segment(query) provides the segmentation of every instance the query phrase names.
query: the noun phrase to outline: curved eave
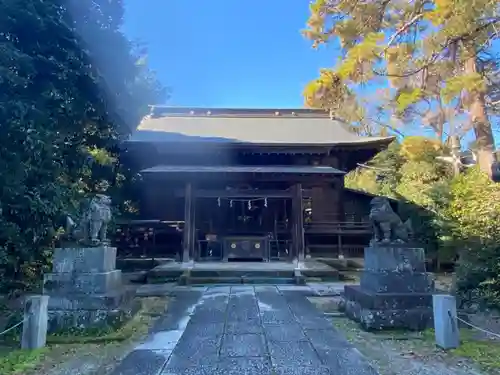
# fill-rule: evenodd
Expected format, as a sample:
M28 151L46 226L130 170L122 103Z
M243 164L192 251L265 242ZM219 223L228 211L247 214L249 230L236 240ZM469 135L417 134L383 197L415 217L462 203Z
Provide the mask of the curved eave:
M229 148L252 149L256 148L281 150L292 149L319 149L323 150L344 149L371 149L380 150L388 146L396 137L363 137L358 140L360 141L350 142L322 143L279 143L275 142L271 143L257 143L229 140L218 140L214 141L208 140L186 141L176 142L154 141L126 140L121 145L121 149L127 149L131 147L147 147L151 146L158 148L186 150L186 148L206 147L219 148Z

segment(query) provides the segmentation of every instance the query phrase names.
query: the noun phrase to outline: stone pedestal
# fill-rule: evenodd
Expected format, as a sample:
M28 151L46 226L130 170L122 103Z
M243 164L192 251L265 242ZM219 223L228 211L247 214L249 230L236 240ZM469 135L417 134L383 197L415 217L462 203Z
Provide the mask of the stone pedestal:
M49 332L53 332L70 329L103 329L120 326L134 315L139 307L133 300L133 293L126 291L122 283L121 271L116 269L116 248L102 246L100 247L78 248L59 248L54 251L52 272L44 275L43 293L49 296L48 307L49 322L48 327Z
M395 246L378 246L365 248L365 268L361 276L360 285L345 286L344 290L345 304L343 308L349 318L360 323L363 328L367 330L396 329L405 329L420 330L432 326L432 297L434 290L434 282L432 276L427 273L425 267L425 254L422 248L399 247Z

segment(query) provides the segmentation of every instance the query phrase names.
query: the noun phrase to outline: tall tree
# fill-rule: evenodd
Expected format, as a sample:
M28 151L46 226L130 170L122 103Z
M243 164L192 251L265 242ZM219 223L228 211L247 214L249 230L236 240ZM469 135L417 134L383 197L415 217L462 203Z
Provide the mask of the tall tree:
M92 144L90 152L94 161L86 174L87 186L90 190L94 187L92 181L107 179L111 186L111 192L118 207L123 208L124 201L129 199L128 186L135 178L134 173L121 163L115 146L135 129L141 120L149 111L149 105L163 102L166 98L167 91L158 81L154 72L149 69L147 62L147 49L145 45L126 38L122 31L125 13L123 0L68 0L67 7L71 28L80 41L81 46L92 65L96 87L100 89L100 94L107 107L107 121L112 123L112 128L102 122L104 129L92 133L87 142Z
M97 82L105 99L109 104L111 111L110 115L114 115L115 123L120 123L125 127L124 132L126 133L135 128L141 119L148 111L148 105L155 104L165 98L165 89L161 87L153 73L148 69L146 55L147 51L145 46L129 40L125 36L122 31L124 20L124 0L68 0L68 7L69 14L72 20L72 28L81 41L82 46L91 62L95 72Z
M335 109L343 107L346 102L359 101L360 93L352 94L360 84L378 84L383 86L388 94L386 102L382 106L387 118L403 118L408 107L425 106L435 107L437 99L443 99L446 104L468 114L475 134L479 153L479 162L482 170L490 172L494 139L487 111L487 74L483 69L482 58L491 51L491 42L498 38L497 26L500 22L499 3L495 0L418 0L409 2L400 0L351 1L347 0L316 0L311 6L311 13L305 35L313 41L315 47L334 39L340 41L342 56L335 68L322 71L319 79L311 83L306 90L306 102L312 105ZM325 75L335 78L329 81L324 80ZM334 96L338 92L350 94Z
M0 70L2 78L0 82L0 188L0 291L5 292L21 287L28 274L36 275L37 266L43 265L53 239L57 218L63 213L74 209L83 193L101 176L97 175L95 165L109 163L108 153L128 128L116 119L119 112L118 88L123 88L123 95L132 96L144 95L144 91L131 95L131 83L141 80L140 70L135 70L135 57L122 33L120 56L130 56L123 64L137 75L115 75L114 97L103 90L103 81L108 78L97 68L96 59L98 53L82 40L82 35L76 32L75 15L63 0L0 0L0 22L2 29L0 36ZM89 16L85 21L86 27L113 32L113 17L99 18ZM130 110L140 113L137 104L129 100ZM89 163L94 159L99 163Z

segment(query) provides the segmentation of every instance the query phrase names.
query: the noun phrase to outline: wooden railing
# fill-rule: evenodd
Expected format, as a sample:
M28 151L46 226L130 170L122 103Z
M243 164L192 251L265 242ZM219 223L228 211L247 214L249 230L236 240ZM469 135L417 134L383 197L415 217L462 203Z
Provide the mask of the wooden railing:
M118 249L118 258L178 257L182 251L182 247L181 243L182 239L182 223L177 223L176 226L169 223L154 221L146 221L138 223L124 224L118 225L118 229L112 237L113 243ZM370 234L372 229L369 222L363 221L329 221L321 222L309 221L304 224L304 230L306 234L318 235L325 234ZM290 223L282 222L278 222L270 233L280 235L280 241L276 241L271 248L271 258L279 259L289 257L290 243L285 239L292 229ZM200 254L205 252L200 249L207 245L201 242L198 245ZM342 249L349 249L349 245L342 245ZM258 227L254 229L257 233L261 233ZM212 255L207 258L212 258Z
M318 222L312 221L304 224L304 228L306 233L344 233L348 232L355 233L369 233L371 230L371 226L369 222L349 222L345 221L333 222Z
M371 233L371 223L364 221L306 221L304 224L304 229L306 233L366 233ZM291 227L289 223L281 222L277 224L277 228L278 232L283 232L291 230Z
M169 223L160 222L156 220L138 221L128 223L118 223L116 232L111 237L113 246L117 247L117 258L125 259L164 258L162 257L177 258L180 256L181 248L180 241L181 237L181 233L171 227Z
M304 227L305 233L321 234L322 233L355 233L366 234L372 231L371 225L368 221L354 220L347 220L341 221L337 220L323 221L316 221L306 220L304 223ZM252 225L238 227L230 225L225 226L224 230L226 234L241 233L251 234L254 233L286 233L291 231L292 227L291 222L280 221L274 225L263 228L258 225L250 226ZM200 229L205 232L211 232L211 225L207 222L203 222L201 223L197 223L197 229Z
M197 245L195 259L202 261L217 261L223 259L223 245L222 241L197 240ZM271 260L291 260L291 241L287 240L277 240L269 239L269 254L266 254L265 258Z
M311 244L307 247L308 254L312 257L327 257L338 258L340 254L345 258L364 258L364 249L367 245L342 245L340 248L336 245Z

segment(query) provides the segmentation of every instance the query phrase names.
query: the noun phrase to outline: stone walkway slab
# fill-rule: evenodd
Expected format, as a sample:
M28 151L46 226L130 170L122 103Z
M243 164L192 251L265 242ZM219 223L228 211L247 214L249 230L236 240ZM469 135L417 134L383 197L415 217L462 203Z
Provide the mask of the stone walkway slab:
M174 296L165 315L157 321L148 339L128 355L111 375L186 375L190 374L285 375L377 375L376 371L355 348L351 346L333 326L329 320L310 303L306 297L311 293L302 287L264 286L214 286L201 289L184 289L171 292Z

